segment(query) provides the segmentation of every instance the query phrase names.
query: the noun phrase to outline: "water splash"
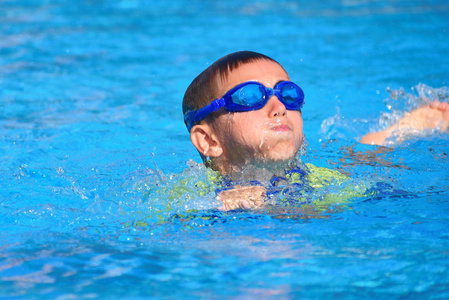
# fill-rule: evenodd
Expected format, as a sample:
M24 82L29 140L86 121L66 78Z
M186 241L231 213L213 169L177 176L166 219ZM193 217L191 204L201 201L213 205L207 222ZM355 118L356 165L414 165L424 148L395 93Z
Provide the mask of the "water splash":
M192 210L204 210L216 208L219 204L214 197L215 188L211 179L214 175L212 171L208 169L203 165L191 160L187 162L187 169L179 174L164 174L160 169L147 169L144 177L132 175L128 184L128 188L124 193L129 200L125 200L121 203L126 207L134 225L146 225L166 221L171 215Z
M449 101L449 87L434 88L421 83L411 88L411 92L407 92L404 88L394 89L387 87L386 91L391 95L383 101L388 111L380 112L380 116L377 121L370 119L352 119L342 115L338 109L336 114L324 120L321 125L320 132L321 137L320 142L325 140L336 139L350 140L359 139L365 133L383 130L395 124L407 113L422 106L427 105L435 101L445 102ZM387 146L396 146L404 141L414 137L422 137L429 136L436 133L436 130L428 130L421 131L396 132L394 136L387 141ZM360 128L367 127L367 132L360 132ZM375 125L369 127L370 122Z
M332 139L351 140L360 135L360 125L368 122L367 120L361 119L351 119L346 117L340 113L340 110L337 106L337 113L333 116L326 119L322 122L319 132L321 137L318 142L321 142Z
M411 89L412 93L405 92L403 88L396 90L392 89L388 87L387 92L391 93L389 98L385 99L386 104L390 109L396 107L396 110L407 109L414 109L425 104L429 104L434 101L449 101L449 87L434 88L422 83L420 83Z
M387 92L390 92L390 97L384 100L384 102L389 111L381 113L378 126L379 129L384 129L397 123L405 114L418 108L436 101L444 102L449 100L449 87L434 88L421 83L411 88L412 93L408 93L402 88L396 90L394 89L387 88ZM397 130L391 138L387 139L386 145L390 146L396 146L405 141L415 138L421 138L433 135L438 132L439 127L423 130Z

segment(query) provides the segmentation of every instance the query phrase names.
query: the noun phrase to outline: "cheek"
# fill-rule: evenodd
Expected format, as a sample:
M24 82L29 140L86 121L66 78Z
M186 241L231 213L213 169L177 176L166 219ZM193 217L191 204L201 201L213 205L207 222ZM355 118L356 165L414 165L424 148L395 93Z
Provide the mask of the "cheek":
M230 114L228 118L221 124L224 124L222 133L224 137L223 141L226 147L233 150L235 152L241 151L248 152L252 152L263 144L264 128L264 124L258 122L259 119L251 112L245 112L243 113L238 113Z
M252 121L251 117L246 114L248 113L230 113L220 117L216 122L215 131L220 138L220 139L224 144L225 147L229 147L233 148L238 146L239 144L242 145L246 144L254 130L255 126Z
M303 127L303 123L302 116L300 112L295 112L295 114L293 118L292 117L294 129L300 133L302 133Z
M241 113L234 119L233 128L236 135L234 135L244 142L248 143L250 142L254 142L255 139L259 139L263 136L267 126L266 122L258 116L256 112L247 112L245 113Z

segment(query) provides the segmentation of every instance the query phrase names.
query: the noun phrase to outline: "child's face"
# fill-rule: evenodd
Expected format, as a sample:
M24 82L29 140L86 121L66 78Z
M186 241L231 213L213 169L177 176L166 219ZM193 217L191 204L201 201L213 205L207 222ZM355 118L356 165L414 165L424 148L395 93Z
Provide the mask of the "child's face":
M235 165L241 165L249 162L260 161L283 161L293 158L299 150L303 141L303 128L301 111L287 110L274 94L264 107L258 110L246 112L228 113L222 113L214 120L212 126L222 145L224 155L228 163ZM272 89L277 82L290 80L288 75L281 66L274 62L267 60L261 60L242 65L231 72L227 78L218 88L218 98L235 86L246 81L257 81Z

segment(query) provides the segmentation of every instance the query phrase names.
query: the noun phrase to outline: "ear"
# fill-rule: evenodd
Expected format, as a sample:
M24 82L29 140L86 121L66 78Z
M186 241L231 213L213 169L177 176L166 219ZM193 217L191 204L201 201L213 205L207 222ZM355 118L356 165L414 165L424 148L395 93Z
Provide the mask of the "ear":
M199 124L194 126L191 130L190 135L192 143L201 154L207 157L218 157L222 155L223 151L221 144L209 124L205 123Z

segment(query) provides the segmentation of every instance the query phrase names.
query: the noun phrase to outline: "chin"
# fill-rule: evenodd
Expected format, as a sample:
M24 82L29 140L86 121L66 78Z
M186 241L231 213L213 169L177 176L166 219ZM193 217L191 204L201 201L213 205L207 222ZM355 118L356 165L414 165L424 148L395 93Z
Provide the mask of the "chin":
M279 153L273 153L275 154L270 154L269 156L265 158L266 161L279 162L289 161L295 157L296 153L291 154Z
M263 156L265 161L271 161L275 162L286 161L293 159L299 151L299 147L297 147L293 145L279 145L276 147L268 150Z

